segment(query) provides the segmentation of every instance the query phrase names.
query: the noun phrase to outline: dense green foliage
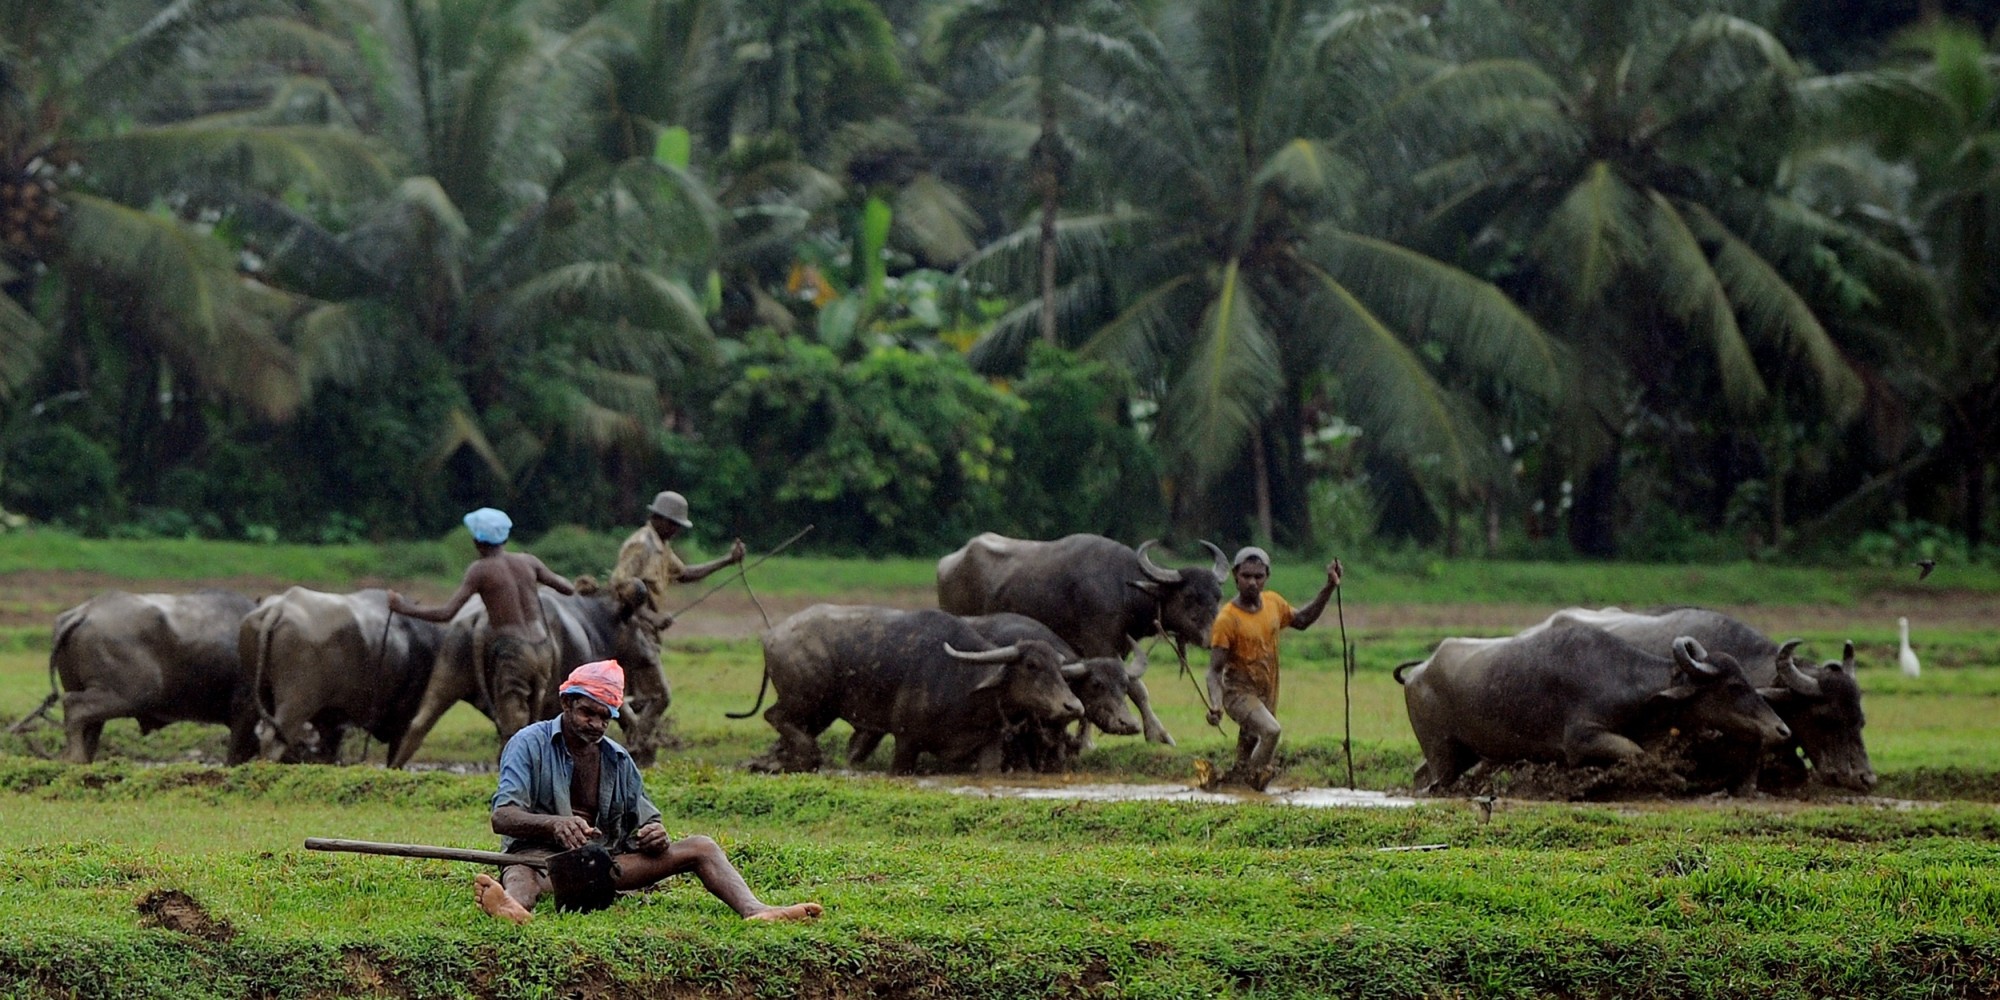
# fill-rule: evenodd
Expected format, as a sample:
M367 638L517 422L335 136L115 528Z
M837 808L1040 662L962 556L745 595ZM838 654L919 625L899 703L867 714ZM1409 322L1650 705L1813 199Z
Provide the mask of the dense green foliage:
M1938 14L1914 28L1878 11L1835 31L1778 1L1041 0L189 0L80 0L55 19L38 3L0 5L0 525L24 516L94 534L333 542L436 536L476 504L505 506L527 530L628 525L655 488L682 487L719 531L773 540L810 521L823 552L931 554L980 529L1048 537L1074 530L1323 544L1326 497L1357 499L1339 522L1435 550L1605 555L1708 560L1758 552L1986 558L2000 454L1991 139L2000 99L1985 35Z

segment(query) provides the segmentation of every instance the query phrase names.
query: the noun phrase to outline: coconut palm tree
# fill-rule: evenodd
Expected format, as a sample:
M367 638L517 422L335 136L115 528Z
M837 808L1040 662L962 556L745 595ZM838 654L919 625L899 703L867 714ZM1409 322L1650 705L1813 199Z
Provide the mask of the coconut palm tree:
M1939 337L1916 341L1908 371L1917 383L1912 392L1944 432L1920 447L1917 461L1930 469L1919 477L1948 498L1942 505L1926 497L1919 507L1954 512L1967 542L1976 547L1984 541L1989 506L1988 481L2000 457L2000 319L2000 276L1995 267L1995 248L2000 241L2000 59L1975 29L1942 20L1913 28L1897 39L1893 58L1879 68L1818 80L1814 124L1830 138L1867 140L1889 162L1909 166L1908 179L1889 196L1856 200L1899 210L1874 214L1909 220L1913 245L1938 277Z
M161 391L172 397L184 390L238 402L264 418L292 413L304 393L296 362L281 334L289 318L309 304L247 271L237 250L213 231L234 192L257 191L321 203L378 187L387 180L382 164L355 131L302 111L299 98L313 89L279 85L288 75L278 53L297 64L336 48L280 2L193 0L164 5L148 0L81 0L65 4L0 3L0 286L0 399L38 371L51 340L80 343L92 328L111 331L100 345L159 373ZM216 86L238 90L235 104L222 108Z
M1780 427L1791 421L1840 426L1861 411L1865 376L1837 322L1839 279L1899 274L1908 264L1885 246L1785 196L1808 77L1747 4L1723 5L1666 0L1588 0L1582 3L1452 0L1437 13L1438 65L1390 106L1408 146L1430 154L1410 171L1422 215L1412 221L1425 245L1460 245L1476 270L1509 276L1504 284L1595 363L1597 398L1563 427L1571 470L1582 473L1570 538L1584 552L1611 552L1621 448L1640 443L1626 428Z
M358 48L370 55L365 117L399 155L408 175L388 197L354 209L350 223L338 229L272 206L273 264L343 303L314 315L308 362L336 377L358 377L388 341L415 339L459 374L463 402L431 432L425 466L434 470L468 447L503 486L519 486L551 448L567 442L601 453L640 449L653 439L673 392L707 359L712 339L691 279L705 273L714 246L715 210L704 186L685 170L686 160L651 135L642 149L619 141L619 108L607 101L616 63L637 43L625 10L536 0L355 0L350 20Z
M1075 132L1100 163L1145 166L1115 172L1116 203L1062 220L1056 237L1068 274L1054 296L1062 340L1132 369L1157 399L1156 437L1173 486L1177 522L1192 528L1205 498L1218 490L1255 505L1258 532L1303 539L1303 414L1310 403L1362 428L1371 452L1445 493L1471 492L1497 472L1493 413L1510 398L1548 407L1561 395L1565 352L1493 285L1385 237L1362 158L1379 134L1356 128L1354 111L1392 83L1394 39L1422 24L1401 8L1328 2L1206 0L1165 7L1152 22L1128 24L1118 90L1097 96L1072 92L1080 110ZM1037 243L1023 230L983 251L971 271L1032 295L1025 252ZM1047 297L1005 316L980 343L974 360L998 366L1018 351Z

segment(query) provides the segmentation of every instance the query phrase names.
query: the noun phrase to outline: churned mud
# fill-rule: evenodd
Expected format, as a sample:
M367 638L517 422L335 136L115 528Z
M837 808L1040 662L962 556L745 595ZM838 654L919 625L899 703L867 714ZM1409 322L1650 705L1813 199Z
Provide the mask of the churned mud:
M221 942L233 938L236 932L228 921L214 919L198 901L184 891L177 889L160 889L147 894L136 905L142 927L156 927L207 940Z

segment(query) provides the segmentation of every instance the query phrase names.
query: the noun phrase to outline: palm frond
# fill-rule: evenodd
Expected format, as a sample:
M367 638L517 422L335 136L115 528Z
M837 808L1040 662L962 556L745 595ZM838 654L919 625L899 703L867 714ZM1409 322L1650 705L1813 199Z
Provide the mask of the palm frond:
M1358 167L1327 144L1298 137L1286 143L1265 160L1252 179L1255 187L1273 186L1293 197L1308 199L1329 205L1334 215L1345 216L1355 192L1364 186L1366 178Z
M1358 300L1369 303L1370 312L1445 347L1451 364L1521 390L1547 403L1561 396L1571 371L1567 350L1498 288L1450 265L1391 242L1327 226L1320 231L1311 245L1312 257L1329 277Z
M1694 208L1691 222L1703 239L1718 242L1722 249L1715 256L1715 270L1750 329L1781 347L1789 360L1803 363L1811 383L1817 388L1828 412L1843 423L1859 412L1866 390L1858 374L1808 304L1778 270L1704 208Z
M1689 328L1703 335L1714 355L1727 403L1739 415L1752 413L1767 398L1767 389L1737 320L1734 303L1696 233L1678 209L1661 194L1649 191L1650 209L1647 217L1653 252L1648 271L1667 310Z
M1644 252L1643 233L1638 196L1607 161L1594 161L1551 213L1530 248L1567 291L1573 305L1597 302L1616 275Z
M894 223L898 237L921 252L927 260L942 266L953 266L970 257L977 249L975 231L978 224L977 214L955 188L932 174L923 172L895 192L894 200Z
M1036 288L1038 280L1040 233L1038 225L1030 224L1019 228L980 248L960 265L958 273L975 281L989 282L997 288L1016 291ZM1108 252L1114 237L1143 218L1124 210L1105 213L1061 217L1056 224L1058 265L1094 271Z
M1036 297L1023 302L997 318L968 351L968 364L977 371L993 373L1018 369L1027 355L1029 346L1039 335L1040 298ZM1073 342L1076 331L1083 327L1088 318L1101 314L1105 298L1103 284L1094 278L1088 277L1058 285L1056 292L1057 332L1061 340Z
M100 188L121 201L144 204L152 198L185 191L192 185L205 186L220 180L263 192L282 193L295 190L315 196L350 197L380 191L387 183L391 172L365 139L354 133L312 126L286 126L247 128L213 127L195 123L132 130L112 137L79 140L77 148Z
M49 339L47 330L9 296L0 295L0 403L11 401L16 391L39 371L43 347Z
M1433 456L1444 475L1461 484L1469 480L1477 447L1449 391L1437 381L1422 358L1405 343L1395 330L1334 276L1308 262L1305 268L1312 290L1305 315L1326 327L1330 341L1339 347L1327 357L1327 368L1340 379L1342 411L1373 438L1384 451L1412 464Z
M699 303L687 287L649 269L613 262L585 261L555 267L513 288L508 296L503 329L535 330L542 325L580 319L622 323L685 341L705 344L712 336Z
M1081 350L1086 356L1103 359L1145 381L1160 377L1166 360L1177 356L1191 334L1186 317L1193 314L1200 303L1197 297L1203 290L1196 273L1184 272L1130 296L1122 310L1093 334Z
M422 466L435 474L458 450L470 448L502 484L512 482L513 474L471 414L463 408L453 408L434 439Z
M1285 378L1276 339L1262 316L1262 307L1236 261L1231 261L1219 276L1195 332L1187 366L1161 404L1159 438L1181 461L1180 466L1188 471L1191 489L1204 489L1237 462L1251 430L1272 410Z

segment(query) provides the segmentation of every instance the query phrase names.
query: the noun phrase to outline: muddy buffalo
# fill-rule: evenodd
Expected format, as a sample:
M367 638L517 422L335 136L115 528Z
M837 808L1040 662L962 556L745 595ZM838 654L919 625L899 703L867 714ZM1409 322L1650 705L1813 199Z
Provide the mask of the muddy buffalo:
M1600 609L1570 608L1552 615L1544 626L1578 622L1601 628L1647 651L1665 655L1678 635L1691 636L1712 652L1729 654L1740 663L1747 678L1761 691L1792 732L1792 740L1774 750L1765 763L1763 784L1778 788L1800 785L1808 778L1798 755L1802 752L1820 781L1861 792L1873 787L1876 780L1862 736L1865 719L1855 675L1854 645L1846 642L1842 659L1816 665L1798 666L1792 655L1798 639L1780 646L1751 625L1711 609L1683 607L1631 612L1612 607Z
M237 647L238 624L255 605L249 597L222 590L204 590L188 594L137 594L109 591L60 613L55 621L50 655L51 703L60 695L64 716L64 760L88 764L95 757L105 722L117 718L135 718L145 733L182 720L231 726L228 762L244 761L256 753L255 716Z
M1075 534L1051 541L1020 540L984 532L937 563L938 602L942 611L969 616L1012 611L1044 623L1083 657L1124 659L1139 640L1164 632L1179 642L1205 648L1222 600L1222 585L1230 573L1226 556L1210 542L1200 543L1213 555L1213 567L1169 569L1157 565L1147 556L1150 540L1136 550L1100 535ZM1145 684L1133 681L1129 687L1149 742L1174 743L1151 709Z
M261 753L269 759L334 761L346 725L358 726L387 745L391 759L395 757L427 685L446 634L446 627L388 612L386 590L374 589L338 595L295 586L260 603L243 619L236 636L245 672L253 678L255 703L267 733Z
M901 774L913 771L921 753L936 755L949 769L1001 770L1007 738L1024 727L1066 723L1081 717L1084 708L1065 682L1060 654L1046 643L1032 640L996 647L958 616L931 610L906 611L879 607L814 605L778 623L762 635L766 674L778 700L763 716L778 733L777 745L754 765L766 770L813 770L820 764L817 737L836 720L846 720L858 733L894 735L893 772Z
M1426 760L1417 778L1420 792L1448 785L1477 761L1551 761L1576 765L1620 763L1641 756L1640 740L1669 729L1718 731L1723 737L1765 747L1780 744L1792 735L1731 656L1710 653L1691 637L1675 637L1672 656L1656 656L1598 628L1580 625L1531 630L1518 636L1493 639L1448 639L1406 675L1398 668L1411 724ZM1733 775L1731 783L1740 787L1745 775ZM1747 775L1755 779L1754 760Z

